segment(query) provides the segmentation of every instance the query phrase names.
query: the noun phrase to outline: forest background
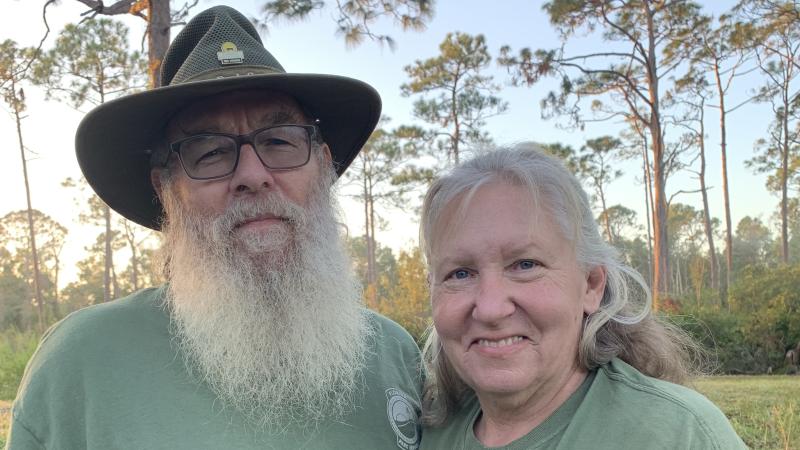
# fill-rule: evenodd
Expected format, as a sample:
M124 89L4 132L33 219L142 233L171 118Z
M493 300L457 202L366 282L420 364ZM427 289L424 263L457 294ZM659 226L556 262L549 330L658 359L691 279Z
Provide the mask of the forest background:
M687 329L711 349L718 372L734 374L796 372L800 347L800 95L800 6L794 1L744 0L701 4L685 1L501 1L354 0L331 2L307 0L174 1L4 0L0 28L0 90L7 115L0 122L0 139L8 157L0 167L0 327L5 343L26 342L69 312L163 282L155 258L159 235L122 219L101 202L81 178L72 143L77 122L93 105L158 84L156 70L166 43L192 15L217 3L235 6L258 23L267 47L290 72L336 73L368 81L382 94L385 118L339 184L344 229L368 306L395 319L420 341L429 322L426 270L415 242L420 196L430 179L462 158L495 146L534 141L564 160L591 193L602 234L652 283L656 310Z

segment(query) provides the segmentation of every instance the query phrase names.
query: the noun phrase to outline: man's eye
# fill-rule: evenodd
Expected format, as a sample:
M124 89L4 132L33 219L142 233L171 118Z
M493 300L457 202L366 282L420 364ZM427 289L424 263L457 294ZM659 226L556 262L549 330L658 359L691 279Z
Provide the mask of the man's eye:
M273 138L261 139L256 143L260 146L276 146L291 145L295 145L295 144L286 140L275 137L271 137Z
M200 157L196 159L196 164L209 164L214 163L226 157L230 153L230 149L224 148L218 148L213 150L203 153Z
M303 145L307 142L307 132L303 128L295 126L281 126L267 129L260 132L254 137L255 145L264 148L264 147L273 148L285 146L299 147Z

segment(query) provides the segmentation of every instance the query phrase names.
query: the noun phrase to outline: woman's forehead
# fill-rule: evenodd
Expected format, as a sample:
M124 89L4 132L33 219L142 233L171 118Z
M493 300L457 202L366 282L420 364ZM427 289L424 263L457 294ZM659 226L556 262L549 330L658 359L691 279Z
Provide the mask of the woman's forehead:
M536 216L543 205L539 201L537 193L532 189L517 181L499 178L491 178L486 181L460 191L448 199L442 206L437 222L461 221L470 210L477 208L483 209L494 207L498 199L502 199L504 204L509 201L515 204L515 209L523 209L530 213L531 217ZM486 196L490 191L493 195Z

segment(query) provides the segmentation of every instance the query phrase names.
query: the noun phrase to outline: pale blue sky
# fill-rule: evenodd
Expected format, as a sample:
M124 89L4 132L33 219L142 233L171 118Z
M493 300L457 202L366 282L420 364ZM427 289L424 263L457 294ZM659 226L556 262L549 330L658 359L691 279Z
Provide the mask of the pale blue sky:
M382 95L385 114L392 118L391 126L413 122L411 115L413 98L401 98L399 86L408 79L402 68L415 60L435 56L447 32L456 31L485 35L492 55L497 56L500 46L547 48L558 46L560 42L537 1L438 0L434 19L425 32L402 32L386 23L376 27L379 32L391 34L398 44L395 52L368 41L353 49L347 49L342 39L336 36L332 10L320 11L306 22L274 25L263 37L266 46L288 71L330 73L354 77L372 84ZM27 146L38 155L29 163L34 205L74 230L66 251L66 273L71 273L72 258L80 256L83 247L94 240L98 230L80 228L76 222L77 213L71 192L60 187L60 182L68 176L81 176L74 158L73 137L81 114L62 104L44 101L41 93L32 88L27 90L29 117L22 123ZM545 121L540 117L539 100L556 85L551 80L532 88L510 88L505 71L493 64L489 71L503 88L501 96L509 102L508 112L489 120L487 129L499 144L524 141L561 142L578 148L588 139L605 134L616 135L621 127L614 123L589 124L584 131L559 129L556 121ZM779 201L764 188L764 179L744 167L744 161L753 156L753 142L765 132L772 115L765 105L749 105L732 114L729 126L729 161L731 200L734 225L745 215L758 216L768 221ZM0 141L10 157L0 168L0 181L7 195L0 197L0 215L26 207L15 130L11 115L1 115L0 120ZM41 16L41 2L29 0L7 0L0 22L1 39L13 39L22 45L35 45L44 32ZM643 189L636 178L640 178L641 166L639 161L620 165L626 175L609 187L610 204L620 203L639 212L639 220L644 223ZM723 218L716 110L707 110L708 182L712 216ZM387 215L391 227L377 236L379 240L396 248L416 245L416 226L397 213ZM78 20L85 7L74 0L62 0L61 5L50 8L48 15L53 31L44 46L49 49L64 23ZM222 2L201 0L194 12L222 3L236 7L249 16L257 15L259 0L243 0ZM361 208L344 200L345 215L352 234L361 234ZM696 189L697 181L685 173L668 181L667 193ZM567 49L591 51L605 45L596 37L581 40ZM138 47L144 22L132 17L124 20L131 28L134 44ZM746 79L732 95L733 104L755 85ZM700 206L699 195L684 195L675 200ZM717 13L733 1L712 2Z

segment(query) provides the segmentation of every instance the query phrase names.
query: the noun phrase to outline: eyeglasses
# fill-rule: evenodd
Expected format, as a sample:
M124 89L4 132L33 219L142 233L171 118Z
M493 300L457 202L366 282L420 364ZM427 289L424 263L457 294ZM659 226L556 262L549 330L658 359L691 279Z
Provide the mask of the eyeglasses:
M238 165L242 145L250 144L261 162L265 167L276 170L285 170L297 168L307 164L310 159L311 141L317 136L318 130L317 125L306 125L287 124L261 128L244 135L239 135L220 133L202 133L179 140L170 144L170 151L178 154L182 166L189 177L198 180L207 180L225 177L233 173Z

